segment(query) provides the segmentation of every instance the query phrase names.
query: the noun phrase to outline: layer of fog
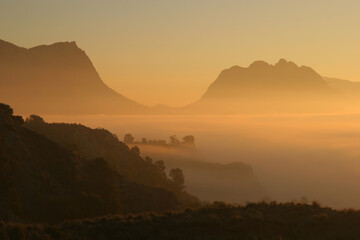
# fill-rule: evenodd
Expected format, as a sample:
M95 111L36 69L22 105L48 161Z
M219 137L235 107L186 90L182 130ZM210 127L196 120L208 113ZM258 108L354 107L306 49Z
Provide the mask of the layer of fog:
M284 201L300 200L303 196L310 200L316 200L325 205L341 208L360 208L360 114L334 114L330 115L291 115L243 116L239 115L195 116L43 116L47 122L72 122L81 123L94 128L99 127L105 128L118 135L119 139L123 138L124 134L131 133L140 142L142 137L149 139L167 139L172 135L184 136L190 134L195 136L197 147L207 161L226 163L239 161L253 166L255 173L269 194L271 200Z

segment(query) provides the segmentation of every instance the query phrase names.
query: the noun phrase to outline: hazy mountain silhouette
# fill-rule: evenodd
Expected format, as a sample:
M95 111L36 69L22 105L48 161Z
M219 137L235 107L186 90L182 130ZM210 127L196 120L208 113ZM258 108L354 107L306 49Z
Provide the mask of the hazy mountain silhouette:
M101 79L86 53L78 47L75 42L62 42L49 45L42 45L28 49L0 40L0 101L7 102L22 114L100 114L163 113L168 114L185 113L256 113L279 112L313 112L342 109L344 105L341 96L342 90L347 89L354 94L354 91L342 84L326 81L310 67L300 66L282 59L273 66L263 61L256 61L247 68L234 66L221 72L217 79L211 84L199 101L183 108L173 108L165 106L159 106L151 108L139 104L121 95L107 86Z
M213 112L226 112L230 113L245 112L259 112L259 113L276 111L281 112L315 111L325 107L335 107L333 103L341 99L341 95L338 91L331 88L318 73L315 72L312 68L304 66L299 67L294 63L282 59L274 65L271 65L263 61L256 61L247 68L236 66L230 68L222 71L218 77L209 87L205 93L198 102L186 107L189 110L193 109L202 111Z
M19 47L13 44L0 40L0 101L6 102L10 104L18 111L22 113L33 113L42 114L46 113L67 114L75 114L128 113L145 112L147 108L121 95L110 88L102 81L89 58L84 51L77 47L76 42L61 42L50 45L43 45L27 49Z
M354 82L352 81L335 78L333 78L323 77L323 78L329 86L333 88L338 90L346 95L351 98L355 100L359 100L360 98L360 82Z

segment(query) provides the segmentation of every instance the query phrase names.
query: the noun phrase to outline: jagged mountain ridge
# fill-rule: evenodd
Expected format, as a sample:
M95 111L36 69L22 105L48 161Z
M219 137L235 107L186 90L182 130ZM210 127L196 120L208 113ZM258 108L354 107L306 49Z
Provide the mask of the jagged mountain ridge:
M248 68L236 66L223 70L217 78L208 88L203 96L196 102L185 107L184 109L189 112L195 111L206 113L281 113L285 112L290 113L325 111L329 110L342 108L342 94L336 89L331 88L318 73L309 67L303 66L298 66L293 62L280 59L278 63L272 65L262 61L255 61Z
M285 96L295 94L300 96L306 93L309 94L313 93L317 94L321 93L328 94L333 94L334 92L326 83L319 74L309 67L302 66L298 67L295 63L286 61L285 59L280 59L280 61L274 65L271 65L263 61L256 61L247 68L236 66L234 66L221 72L217 79L211 84L206 92L202 97L202 99L223 97L232 98L252 97L256 98L262 96L253 96L258 93L265 94L273 97L278 94Z
M60 114L86 114L129 113L146 112L147 108L123 96L110 88L103 82L86 53L77 46L75 42L61 42L50 45L43 45L27 49L15 45L4 41L0 40L0 101L6 102L10 104L18 111L24 114L36 113L37 114L47 114L51 113Z
M325 80L310 67L300 66L282 59L277 63L272 65L262 61L256 61L247 68L234 66L221 72L217 79L212 83L199 101L181 108L161 107L145 107L121 95L107 86L101 79L86 53L77 46L75 42L61 42L50 45L42 45L28 49L0 40L0 101L6 102L13 106L19 113L26 114L140 114L146 113L157 114L207 113L255 113L282 112L314 112L318 109L340 110L349 103L343 103L342 89L338 89L339 84L333 84ZM284 106L285 101L289 106ZM345 85L341 84L340 88Z

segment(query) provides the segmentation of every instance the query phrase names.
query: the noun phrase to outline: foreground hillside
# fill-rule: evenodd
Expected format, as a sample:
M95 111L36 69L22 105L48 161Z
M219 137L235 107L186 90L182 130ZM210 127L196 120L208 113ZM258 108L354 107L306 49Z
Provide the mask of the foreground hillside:
M234 206L218 203L198 209L160 215L150 214L123 216L111 216L100 218L67 222L57 225L28 225L9 223L0 224L0 239L7 239L94 239L194 239L247 239L251 240L260 239L280 239L284 240L311 239L315 240L324 239L360 239L360 211L344 210L340 211L322 207L315 202L311 205L291 203L282 204L270 203L254 203L243 206Z
M174 194L181 201L182 205L190 206L197 205L198 201L196 197L190 195L182 190L183 186L177 186L174 182L169 180L165 171L171 169L166 169L166 165L162 160L157 160L147 157L141 157L139 147L130 148L118 139L114 134L104 129L94 129L78 124L56 123L47 123L40 116L31 115L24 123L24 127L44 136L53 141L59 144L68 150L76 153L88 159L99 158L103 158L123 177L132 182L156 188L164 189Z
M119 164L110 161L107 154L90 156L84 152L73 151L81 146L74 145L70 148L59 144L45 136L23 127L24 121L21 116L13 116L13 111L8 105L0 104L0 220L12 220L30 222L58 222L64 220L99 216L107 214L117 214L138 213L146 211L163 212L169 210L178 210L193 204L199 204L198 200L185 192L171 179L164 173L164 164L156 164L141 158L138 151L131 150L121 143L110 133L105 130L92 130L83 126L79 127L91 132L90 136L84 135L81 131L71 128L68 133L72 132L81 139L87 139L98 136L104 136L113 141L121 154L116 160ZM67 141L68 135L63 135L62 141ZM110 151L106 147L103 151Z

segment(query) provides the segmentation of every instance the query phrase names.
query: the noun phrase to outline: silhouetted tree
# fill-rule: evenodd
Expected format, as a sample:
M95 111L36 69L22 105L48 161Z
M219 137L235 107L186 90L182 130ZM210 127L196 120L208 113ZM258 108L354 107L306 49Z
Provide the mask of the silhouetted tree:
M1 103L0 104L0 115L9 116L11 116L13 113L13 109L8 105Z
M161 160L157 160L159 161L155 161L155 165L160 171L164 171L166 167L165 166L164 162Z
M147 139L146 138L142 138L142 144L147 144Z
M181 190L182 190L186 187L184 185L185 181L185 178L182 170L178 168L175 168L170 170L170 175L169 173L170 178L176 189Z
M185 144L189 144L193 145L195 143L195 139L194 136L190 135L186 135L188 136L183 137L183 142L181 142Z
M133 138L132 134L126 134L125 133L124 140L123 139L124 143L130 144L134 143L134 136Z
M41 117L37 115L31 115L25 120L27 121L31 121L33 123L45 123L44 119Z
M170 143L168 144L172 145L176 145L180 144L180 142L176 137L176 135L171 136L169 137L170 139Z
M144 160L146 162L152 164L152 159L150 157L146 156Z
M135 155L140 155L140 149L136 146L132 147L130 150L131 152L137 154Z

